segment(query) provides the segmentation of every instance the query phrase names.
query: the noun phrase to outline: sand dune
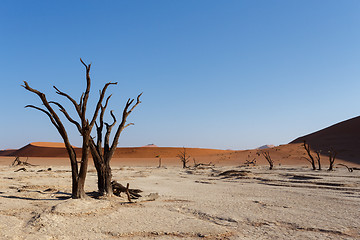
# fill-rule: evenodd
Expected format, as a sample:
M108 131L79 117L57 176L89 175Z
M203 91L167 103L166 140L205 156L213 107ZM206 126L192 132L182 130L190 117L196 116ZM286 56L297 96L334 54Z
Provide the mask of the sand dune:
M179 161L177 156L184 148L174 147L126 147L117 149L114 155L112 163L116 165L128 165L132 166L140 164L142 166L157 166L159 161L157 157L161 157L163 164L172 165L178 165ZM13 156L26 157L33 159L30 161L34 164L41 164L51 162L56 165L64 165L68 163L68 156L66 150L61 143L31 143L17 150L12 151L7 154L2 154L9 157ZM218 160L223 156L235 151L211 149L193 148L186 148L186 152L190 157L190 164L193 164L194 160L209 162ZM78 158L81 158L81 148L74 148Z
M159 160L156 156L161 156L163 166L180 166L181 162L176 156L183 148L159 147L144 148L142 147L135 148L118 148L111 164L114 166L140 166L155 167L159 165ZM203 149L197 148L187 148L186 151L190 157L188 165L191 166L197 163L211 163L217 166L237 166L244 165L245 162L255 160L257 165L268 165L266 159L260 154L258 149L237 151L229 150ZM29 144L8 156L3 158L9 162L14 156L29 157L29 162L38 165L66 165L70 163L65 148L43 147L39 147ZM305 159L307 155L301 143L296 144L287 144L263 150L269 152L276 168L283 165L311 166ZM353 167L359 165L357 162L349 162L341 158L337 158L336 163L344 163ZM322 154L322 163L324 170L328 164L328 157ZM79 158L81 155L81 149L77 147L76 151ZM89 162L92 166L92 161Z
M344 160L355 163L360 164L360 116L333 125L324 129L315 132L298 138L292 141L291 143L303 143L304 139L310 145L313 150L321 150L325 155L332 148L339 153L338 154L337 157Z
M360 117L356 117L321 130L296 139L289 144L263 149L261 150L269 152L276 165L306 165L309 163L303 158L307 156L302 144L305 139L308 142L313 150L322 150L322 161L325 168L327 161L327 153L330 148L334 148L338 153L336 163L350 163L360 165L360 132ZM177 156L183 149L178 147L159 147L153 144L140 147L123 147L116 150L112 164L125 165L157 166L158 162L158 157L161 157L163 164L170 165L178 165L179 163ZM263 165L267 163L264 157L259 154L260 149L246 150L239 151L197 148L185 148L190 158L189 166L195 162L210 163L225 165L240 165L247 161L256 160L257 164ZM36 142L28 144L24 147L17 150L8 150L0 152L0 156L14 156L36 158L61 158L66 160L68 156L63 143ZM81 157L81 148L75 148L76 153L79 158ZM60 163L65 165L65 162Z

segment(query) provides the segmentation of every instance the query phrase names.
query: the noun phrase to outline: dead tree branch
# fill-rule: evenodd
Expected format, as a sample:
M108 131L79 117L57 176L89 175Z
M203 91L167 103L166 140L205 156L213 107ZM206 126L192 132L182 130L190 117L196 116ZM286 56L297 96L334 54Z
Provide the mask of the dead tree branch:
M11 166L37 166L29 163L28 162L28 156L25 161L21 161L20 158L21 157L16 156L15 160L12 162Z
M127 195L129 202L131 202L131 199L137 199L141 197L140 193L143 191L139 189L131 189L129 188L129 184L128 182L126 187L114 180L114 181L111 182L112 187L114 194L115 195L120 197L121 196L121 192L122 193L128 194Z
M254 158L251 160L247 159L244 164L246 166L250 166L251 165L256 166L256 158Z
M354 169L347 166L347 165L340 163L336 165L345 166L349 172L353 172Z

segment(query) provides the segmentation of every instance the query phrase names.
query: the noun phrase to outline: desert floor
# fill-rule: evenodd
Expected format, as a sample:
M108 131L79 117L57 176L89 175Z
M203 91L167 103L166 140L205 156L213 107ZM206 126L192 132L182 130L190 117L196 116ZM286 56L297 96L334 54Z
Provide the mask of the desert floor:
M110 199L100 199L90 198L83 200L69 199L71 188L71 175L69 166L44 165L25 167L27 171L13 172L23 166L12 167L4 163L10 159L5 159L0 166L0 239L183 239L344 239L360 239L360 171L348 172L345 167L337 168L332 172L324 171L312 171L308 166L276 166L274 170L268 170L267 166L244 167L232 166L225 166L203 169L183 169L179 166L157 167L113 166L113 178L123 184L129 183L131 188L143 189L142 197L134 203L128 203L125 197L114 197ZM96 191L96 171L90 166L85 190L89 193ZM236 170L225 174L220 174L228 170Z

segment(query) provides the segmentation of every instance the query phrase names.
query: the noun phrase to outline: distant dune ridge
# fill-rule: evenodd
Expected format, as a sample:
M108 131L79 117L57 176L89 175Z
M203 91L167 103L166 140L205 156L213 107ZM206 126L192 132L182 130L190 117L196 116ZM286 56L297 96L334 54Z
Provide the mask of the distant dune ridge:
M304 139L310 145L312 150L321 150L325 156L331 148L338 152L337 157L343 159L347 161L356 163L360 165L360 116L358 116L341 122L328 127L310 134L300 137L289 143L303 143Z
M195 148L186 148L187 154L191 156L189 164L196 162L223 164L242 164L246 161L256 159L258 164L267 164L263 157L257 151L265 150L270 153L276 164L299 164L306 165L307 161L304 158L306 155L302 144L305 139L310 145L312 150L322 150L322 163L327 164L327 152L332 148L338 152L337 161L342 161L360 164L360 117L355 117L310 134L298 138L288 144L277 146L269 145L265 145L253 150L240 150L242 151ZM149 144L142 147L122 147L117 149L114 155L114 159L124 159L129 163L158 161L153 159L160 157L166 160L169 165L171 160L173 164L178 164L177 155L184 149L181 147L159 147L154 144ZM12 156L40 158L67 158L68 156L63 143L35 142L27 145L17 150L8 150L0 151L0 156ZM81 157L81 148L74 148L78 157Z
M148 144L144 146L142 147L159 147L157 145L153 144Z
M36 157L66 158L68 155L63 143L38 142L34 142L27 145L17 150L5 151L1 151L3 152L2 156ZM114 155L114 158L155 158L156 156L160 156L164 158L168 157L176 157L183 148L177 147L158 147L153 144L142 147L122 147L117 149ZM187 153L193 157L205 156L209 155L220 154L228 152L227 150L208 149L196 148L186 148ZM81 155L81 148L74 147L76 153L79 158Z
M259 147L256 149L263 150L261 149L266 149L276 147L273 145L264 145Z

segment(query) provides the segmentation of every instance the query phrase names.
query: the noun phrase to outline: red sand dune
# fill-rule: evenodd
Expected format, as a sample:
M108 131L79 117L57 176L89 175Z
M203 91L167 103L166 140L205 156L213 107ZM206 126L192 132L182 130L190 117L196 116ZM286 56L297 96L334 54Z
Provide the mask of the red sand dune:
M161 157L163 166L177 165L180 166L181 164L177 156L184 148L168 147L129 147L125 148L118 148L112 161L112 165L117 166L157 166L159 161L157 156ZM212 163L218 165L243 165L246 161L256 159L257 165L267 165L265 158L259 153L260 149L246 150L241 151L191 148L186 148L187 153L190 157L188 165L194 165L194 160L198 163ZM69 161L67 155L65 148L57 147L44 147L44 145L49 146L58 146L60 145L44 144L34 144L30 144L16 151L8 156L30 157L33 164L58 165L67 165ZM276 166L281 165L298 165L309 166L309 163L303 158L307 156L301 143L295 144L287 144L263 150L269 152ZM76 148L77 157L81 157L81 148ZM323 166L326 167L328 159L323 157ZM345 162L341 159L338 159L337 162Z
M321 150L325 156L331 148L338 153L337 157L344 160L358 164L360 164L360 116L332 125L331 126L315 132L298 138L292 141L290 144L295 143L303 143L305 139L310 146L312 150Z
M283 145L262 150L257 149L241 151L227 150L192 148L186 148L187 153L191 156L189 160L189 165L193 165L194 159L198 163L207 163L211 162L220 165L242 165L247 160L251 160L256 159L257 164L267 164L266 160L258 151L265 151L269 152L276 165L309 165L305 158L307 156L302 144L305 139L308 142L313 150L322 149L322 162L325 168L328 163L327 151L332 147L338 152L337 163L344 162L360 165L360 116L340 123L339 123L324 129L296 139L289 144ZM158 147L152 144L151 147L130 147L118 148L115 153L112 163L124 165L137 165L155 166L159 163L157 156L161 156L163 165L180 165L179 160L177 156L184 148L172 147ZM48 162L51 158L52 163L56 163L56 158L66 160L67 164L67 152L62 143L32 143L18 150L10 150L0 152L0 156L13 156L37 158L39 162L44 161ZM77 156L81 158L81 148L75 148ZM39 158L47 158L44 160L39 160Z
M7 149L5 150L0 150L0 156L14 156L12 154L18 150L16 149Z
M157 156L164 158L176 157L184 148L172 147L157 147L153 146L151 147L129 147L117 148L113 158L154 158ZM12 152L8 156L31 157L41 157L62 158L67 157L67 153L63 143L52 143L34 142L36 143L31 143L20 149ZM186 148L186 152L193 157L205 156L226 153L230 151L228 150L206 149L198 148ZM74 148L78 157L81 157L81 148Z

